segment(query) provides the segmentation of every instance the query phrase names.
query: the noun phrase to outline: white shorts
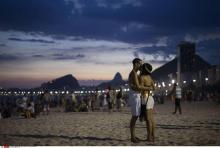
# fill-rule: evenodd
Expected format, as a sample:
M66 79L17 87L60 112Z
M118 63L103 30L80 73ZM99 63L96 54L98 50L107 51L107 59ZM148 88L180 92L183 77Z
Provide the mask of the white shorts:
M141 111L141 102L140 93L136 92L132 90L130 90L129 95L129 103L131 107L131 110L132 116L139 116Z
M149 109L153 109L154 105L154 98L151 96L149 96L146 108Z

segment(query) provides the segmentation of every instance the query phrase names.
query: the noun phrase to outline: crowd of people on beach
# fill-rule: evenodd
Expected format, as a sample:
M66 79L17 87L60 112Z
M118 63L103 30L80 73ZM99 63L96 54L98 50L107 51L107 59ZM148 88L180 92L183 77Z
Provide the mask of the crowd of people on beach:
M49 114L50 108L59 108L60 111L67 112L78 112L101 111L107 111L112 112L113 110L117 111L121 111L123 106L130 106L128 96L129 92L124 92L122 87L118 90L110 86L103 92L97 89L91 93L85 94L77 94L73 92L69 91L68 93L52 93L45 90L44 93L38 94L34 93L24 94L13 94L13 93L6 95L0 95L0 118L7 118L13 115L21 115L27 118L33 117L36 118L40 114ZM215 102L220 103L220 94L218 90L217 92L216 86L209 86L197 87L190 85L182 88L182 96L181 100L190 102L205 101L211 101ZM174 95L169 95L173 89L173 85L166 93L166 88L160 87L162 88L155 87L155 91L153 92L153 96L155 103L160 104L164 104L166 101L171 100L175 101Z
M44 115L48 115L50 112L50 108L58 108L59 111L64 112L81 112L104 111L110 111L108 112L117 111L121 111L122 107L128 105L128 97L126 93L124 93L122 87L118 91L110 86L105 92L101 92L97 89L87 94L77 94L73 92L63 93L56 94L46 90L41 94L32 94L34 93L26 94L22 94L1 95L0 98L0 112L1 118L7 118L13 115L20 115L26 118L31 118L31 117L35 118L40 114Z
M182 88L181 92L182 92L181 100L183 101L192 102L205 101L209 101L213 102L220 103L220 87L219 89L220 84L212 85L208 85L196 86L192 83L188 85L184 85L180 88ZM172 90L174 86L177 83L173 83L173 85L168 87L156 87L156 89L154 92L154 100L160 104L164 104L166 100L174 100L172 101L176 100L170 95L169 94Z

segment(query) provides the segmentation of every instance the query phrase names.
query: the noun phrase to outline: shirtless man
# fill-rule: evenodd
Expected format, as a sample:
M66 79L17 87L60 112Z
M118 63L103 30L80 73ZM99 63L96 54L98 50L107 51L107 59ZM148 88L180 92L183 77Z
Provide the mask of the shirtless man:
M139 143L139 138L135 137L135 127L136 121L139 115L140 115L141 105L141 100L140 95L141 91L150 91L152 89L151 87L143 86L140 85L137 72L138 72L142 65L142 60L138 58L136 58L132 61L133 65L133 68L129 75L129 79L128 77L130 89L129 98L130 103L131 107L131 111L132 115L130 122L130 128L131 138L131 142L137 143L138 141Z

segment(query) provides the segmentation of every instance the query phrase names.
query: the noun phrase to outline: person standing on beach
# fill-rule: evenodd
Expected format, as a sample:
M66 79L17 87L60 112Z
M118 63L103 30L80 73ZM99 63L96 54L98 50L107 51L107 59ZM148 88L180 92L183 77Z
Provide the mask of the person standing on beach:
M136 143L140 141L140 139L136 137L135 136L135 127L136 121L138 117L140 114L141 107L141 103L140 92L143 91L150 91L151 89L151 87L147 87L143 86L140 85L137 72L139 71L142 65L142 60L138 58L136 58L132 61L133 65L133 68L129 75L128 81L129 81L130 90L129 95L129 101L130 103L132 116L130 122L130 126L131 142L132 142Z
M46 90L43 96L44 106L44 114L45 112L48 116L50 108L49 103L50 105L50 98L51 100L50 95L48 91L49 90Z
M173 114L176 114L177 110L179 110L179 114L182 114L181 106L180 102L181 98L181 90L178 86L177 88L177 83L174 83L174 85L172 90L169 95L168 93L168 96L172 96L171 95L175 98L175 112L174 110Z
M155 136L155 123L153 115L154 99L152 96L152 92L150 91L142 91L141 94L141 112L144 116L146 120L147 132L147 141L152 142L154 142ZM155 89L154 84L154 82L151 76L152 67L149 63L145 63L144 65L143 63L140 73L140 83L143 87L144 86L152 87L153 91Z
M114 100L114 91L111 86L109 86L107 94L107 99L108 103L109 113L111 113L113 108Z
M97 88L95 92L91 94L91 111L94 111L95 109L96 102L96 98L97 94L96 96L98 90Z
M120 90L117 94L116 99L117 109L120 113L121 110L121 107L123 95L122 89L120 86Z

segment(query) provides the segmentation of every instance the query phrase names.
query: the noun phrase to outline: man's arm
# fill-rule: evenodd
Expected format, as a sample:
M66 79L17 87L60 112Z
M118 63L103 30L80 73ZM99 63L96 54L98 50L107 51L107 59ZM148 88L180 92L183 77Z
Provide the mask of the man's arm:
M140 85L137 74L133 74L134 78L134 87L138 88L137 89L137 90L142 91L148 91L152 90L152 87L150 86L144 86Z

